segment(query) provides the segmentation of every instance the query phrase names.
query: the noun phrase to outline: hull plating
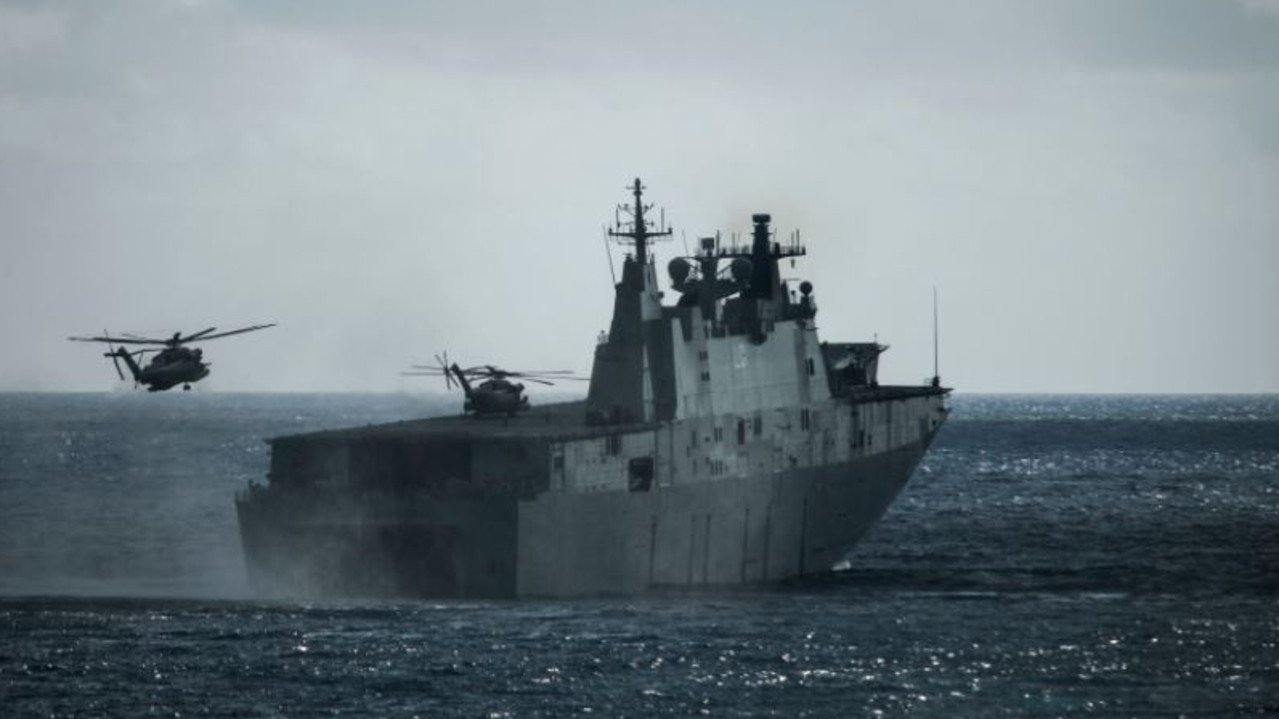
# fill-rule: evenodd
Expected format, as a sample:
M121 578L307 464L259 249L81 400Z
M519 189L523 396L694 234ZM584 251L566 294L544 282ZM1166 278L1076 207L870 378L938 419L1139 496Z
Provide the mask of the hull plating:
M274 495L267 491L250 492L238 504L242 537L254 587L267 596L563 597L642 592L660 588L756 584L829 571L884 512L901 490L928 445L929 439L856 461L767 475L657 488L650 492L548 493L526 502L512 499L416 501L399 497L324 498Z

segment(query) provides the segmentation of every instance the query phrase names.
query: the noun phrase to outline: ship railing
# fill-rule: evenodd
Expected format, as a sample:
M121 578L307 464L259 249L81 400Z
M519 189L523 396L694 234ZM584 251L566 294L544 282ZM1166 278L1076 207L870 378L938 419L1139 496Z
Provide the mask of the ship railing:
M712 256L721 257L727 257L750 256L753 252L753 245L749 243L732 243L718 246L708 253L704 251L691 254L692 258ZM805 246L801 244L772 242L770 246L771 255L778 258L803 256L807 254Z

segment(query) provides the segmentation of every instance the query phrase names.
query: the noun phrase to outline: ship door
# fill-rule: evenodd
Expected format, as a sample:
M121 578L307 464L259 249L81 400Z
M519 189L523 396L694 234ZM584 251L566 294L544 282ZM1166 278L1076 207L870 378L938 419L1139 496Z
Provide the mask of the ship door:
M565 469L564 446L562 443L554 443L551 447L551 486L558 491L565 491Z
M672 425L665 430L654 431L654 440L656 450L654 460L654 482L659 486L669 486L674 481L675 467L673 460L674 452L674 429Z
M652 487L654 472L654 461L652 457L636 457L630 459L628 463L628 485L631 492L648 492Z

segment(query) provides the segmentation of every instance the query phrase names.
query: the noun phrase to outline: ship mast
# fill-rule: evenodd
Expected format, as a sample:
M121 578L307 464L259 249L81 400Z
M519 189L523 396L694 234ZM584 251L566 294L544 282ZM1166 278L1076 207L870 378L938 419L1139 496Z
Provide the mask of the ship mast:
M670 387L656 391L652 374L655 347L666 347L670 336L669 326L663 322L664 314L649 245L655 239L669 237L673 232L665 226L664 215L657 223L647 218L654 206L643 202L644 185L637 177L628 188L634 197L633 205L617 205L614 227L607 231L607 236L624 244L634 244L635 252L624 260L620 281L616 281L613 314L608 333L603 335L597 346L587 403L588 421L595 423L618 423L668 418L673 414L675 402Z
M635 248L635 261L643 267L648 261L647 249L649 241L656 238L669 237L672 233L671 229L665 227L664 216L657 230L649 230L650 221L645 218L645 212L653 208L652 204L645 205L642 201L643 186L640 179L636 178L631 188L634 198L634 207L619 205L617 209L619 213L624 212L632 218L623 224L619 216L615 217L615 228L608 231L609 236L616 238L621 242L632 241Z

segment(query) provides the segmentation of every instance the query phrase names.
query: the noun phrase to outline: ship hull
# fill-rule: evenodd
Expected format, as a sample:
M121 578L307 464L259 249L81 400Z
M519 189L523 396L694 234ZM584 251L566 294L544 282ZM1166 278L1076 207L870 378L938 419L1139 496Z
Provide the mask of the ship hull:
M635 593L664 588L748 585L828 572L883 513L907 481L948 413L938 374L922 385L880 385L879 358L888 346L875 342L830 342L819 339L812 283L785 280L779 263L807 254L796 232L784 243L772 229L769 213L754 213L749 242L702 238L697 253L666 264L677 302L665 304L647 241L668 234L645 219L642 182L634 180L628 223L619 223L609 234L634 246L615 281L612 320L595 345L589 389L584 399L531 407L515 377L551 384L536 373L510 372L488 364L466 368L440 360L444 376L457 380L466 395L463 414L273 438L268 488L253 486L237 503L248 568L255 587L264 594L451 597L564 597ZM479 400L500 385L522 411L486 411Z
M531 499L500 497L445 500L386 495L330 496L253 490L236 502L246 559L254 589L265 596L346 596L466 598L565 597L642 593L655 590L760 584L830 571L881 516L906 483L932 439L931 433L919 440L877 454L828 465L664 487L651 492L544 493Z

